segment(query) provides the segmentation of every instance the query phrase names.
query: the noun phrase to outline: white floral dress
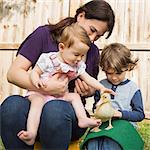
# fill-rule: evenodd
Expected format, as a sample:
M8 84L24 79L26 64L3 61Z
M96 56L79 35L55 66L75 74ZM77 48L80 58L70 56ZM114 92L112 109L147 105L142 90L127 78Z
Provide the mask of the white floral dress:
M80 61L76 66L71 66L68 64L64 63L59 60L57 56L58 54L58 52L52 52L48 53L42 53L37 62L37 64L42 71L44 73L41 75L41 79L45 81L43 82L47 82L47 80L55 74L57 73L61 73L62 75L62 81L64 77L64 76L68 75L67 76L69 80L69 81L74 79L80 75L85 72L86 67L86 63L85 65L84 61ZM56 97L49 95L44 95L46 102L52 100L56 99ZM41 93L33 91L28 91L27 95L36 94L41 94ZM57 97L57 99L62 99L62 97Z

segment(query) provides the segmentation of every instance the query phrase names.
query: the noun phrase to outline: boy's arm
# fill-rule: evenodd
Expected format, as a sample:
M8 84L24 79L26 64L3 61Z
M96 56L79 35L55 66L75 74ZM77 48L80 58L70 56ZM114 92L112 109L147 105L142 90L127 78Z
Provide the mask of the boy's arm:
M131 104L130 104L132 108L132 110L130 111L124 111L126 110L119 111L122 113L122 117L120 118L130 121L135 122L142 121L145 117L144 111L143 108L143 104L142 99L141 92L139 89L134 95L131 101Z
M113 90L106 88L100 83L98 83L100 82L91 76L86 72L85 72L83 73L79 76L79 77L89 85L97 90L100 90L102 94L103 93L105 93L103 92L115 95L115 92Z

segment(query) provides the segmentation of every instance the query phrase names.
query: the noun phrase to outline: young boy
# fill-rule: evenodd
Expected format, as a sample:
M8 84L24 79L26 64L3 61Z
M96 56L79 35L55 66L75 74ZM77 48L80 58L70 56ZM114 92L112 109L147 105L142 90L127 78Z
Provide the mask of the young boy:
M112 89L116 94L117 95L111 95L110 97L112 105L115 109L115 112L113 117L129 121L135 128L136 126L136 122L142 121L145 117L143 107L142 97L141 92L137 85L132 81L126 78L126 74L128 70L129 71L133 70L136 65L137 65L138 59L133 59L130 51L127 47L122 44L118 43L114 43L105 47L102 51L100 59L100 65L102 69L105 73L107 78L103 80L100 81L101 84L108 88ZM87 146L89 150L97 149L98 150L120 150L122 149L119 144L110 138L106 137L98 137L89 141ZM99 101L100 97L100 92L96 90L94 108L95 108L96 103ZM123 136L129 135L131 134L129 130L125 130ZM119 132L115 133L116 134L120 133L118 136L122 136L121 132L122 128Z

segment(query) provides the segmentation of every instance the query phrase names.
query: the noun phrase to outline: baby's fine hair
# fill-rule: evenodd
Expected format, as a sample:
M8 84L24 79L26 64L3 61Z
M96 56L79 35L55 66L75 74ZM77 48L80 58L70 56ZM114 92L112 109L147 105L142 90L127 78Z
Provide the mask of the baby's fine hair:
M138 59L138 58L133 59L131 54L130 49L128 49L125 45L118 43L113 43L105 47L102 50L100 58L100 67L101 67L103 71L106 71L110 68L114 69L117 73L120 73L124 71L124 69L128 70L129 71L133 70L136 65L137 65Z
M67 48L68 46L68 48L72 46L75 42L75 39L77 39L83 43L89 46L90 48L91 41L90 43L90 38L88 36L86 32L83 28L84 27L82 27L76 23L74 23L66 27L63 31L61 36L60 37L59 42L64 43Z

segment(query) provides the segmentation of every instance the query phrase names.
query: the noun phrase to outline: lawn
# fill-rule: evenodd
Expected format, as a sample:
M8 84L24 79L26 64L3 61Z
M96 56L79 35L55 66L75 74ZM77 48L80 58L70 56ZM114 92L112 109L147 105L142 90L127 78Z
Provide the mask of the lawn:
M150 120L145 120L139 123L138 124L138 130L143 139L145 144L144 145L144 150L150 150ZM0 137L0 150L5 150L5 148L4 148Z
M1 138L0 139L0 150L5 150L5 149L2 143Z
M138 130L144 141L144 150L150 150L150 120L145 120L139 123L138 124Z

